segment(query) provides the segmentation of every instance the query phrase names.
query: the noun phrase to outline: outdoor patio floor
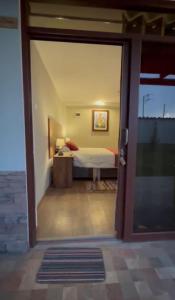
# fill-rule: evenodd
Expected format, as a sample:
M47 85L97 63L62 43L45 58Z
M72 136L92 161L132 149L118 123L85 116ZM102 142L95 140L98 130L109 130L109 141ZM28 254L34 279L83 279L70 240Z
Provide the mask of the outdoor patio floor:
M137 300L175 300L175 241L165 241L163 242L135 243L128 243L112 242L107 244L102 242L96 245L102 248L103 252L106 272L106 278L105 282L99 283L75 284L62 285L56 284L37 284L34 280L43 255L45 246L41 245L36 247L25 254L21 255L0 255L0 299L3 300L60 300ZM90 243L82 246L91 246Z

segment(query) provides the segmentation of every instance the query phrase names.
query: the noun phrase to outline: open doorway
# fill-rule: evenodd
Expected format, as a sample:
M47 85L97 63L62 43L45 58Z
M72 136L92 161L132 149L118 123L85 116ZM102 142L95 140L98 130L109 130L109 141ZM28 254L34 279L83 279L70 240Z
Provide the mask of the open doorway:
M34 149L36 214L37 218L37 240L47 240L76 237L106 236L115 236L116 210L116 201L119 188L118 181L119 174L118 169L120 125L120 96L122 53L122 46L40 41L31 41L31 68L32 90L33 131Z

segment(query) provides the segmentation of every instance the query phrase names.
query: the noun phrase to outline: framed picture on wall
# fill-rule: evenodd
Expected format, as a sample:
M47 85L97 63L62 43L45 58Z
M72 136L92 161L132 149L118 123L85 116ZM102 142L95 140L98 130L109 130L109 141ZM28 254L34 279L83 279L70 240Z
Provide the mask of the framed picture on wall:
M92 113L92 130L95 131L108 131L109 129L109 111L107 110L93 110Z

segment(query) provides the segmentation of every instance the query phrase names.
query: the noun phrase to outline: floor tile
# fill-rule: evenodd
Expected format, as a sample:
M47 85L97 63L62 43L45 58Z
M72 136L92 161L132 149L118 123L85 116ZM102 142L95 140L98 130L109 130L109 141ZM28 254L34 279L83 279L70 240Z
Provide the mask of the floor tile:
M110 300L123 300L123 297L121 288L120 284L116 283L118 284L113 283L115 284L107 284L106 287L107 299Z
M105 281L99 283L63 284L40 284L36 282L36 275L39 268L44 251L44 247L38 247L33 249L24 255L0 255L0 300L66 300L157 300L175 300L175 243L168 241L166 242L135 243L105 244L102 247L104 257L106 276Z
M125 283L121 283L122 294L124 299L125 300L139 300L139 295L133 282L123 282Z
M64 287L63 289L62 300L78 300L78 298L77 287L75 286L71 286L73 287Z
M155 269L157 273L159 278L162 279L171 279L171 278L175 279L175 267L165 267L161 268L157 268Z
M153 294L150 288L146 282L142 281L141 282L137 281L139 282L135 282L135 286L140 297L143 298L149 298L153 296Z

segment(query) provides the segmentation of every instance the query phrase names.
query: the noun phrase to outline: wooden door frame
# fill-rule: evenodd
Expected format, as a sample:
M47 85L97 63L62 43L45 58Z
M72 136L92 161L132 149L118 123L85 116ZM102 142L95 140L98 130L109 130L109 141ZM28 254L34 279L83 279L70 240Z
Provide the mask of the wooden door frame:
M66 36L61 35L57 34L55 38L45 35L41 35L36 37L34 33L29 36L29 42L32 40L52 41L56 41L58 42L63 41L68 43L72 42L77 43L84 43L106 45L111 45L122 46L123 49L128 48L128 42L120 40L114 37L112 38L107 36L99 38L97 33L97 36L90 37L83 37L83 34L80 39L76 35L68 35L68 31ZM31 164L31 154L27 161L29 162L26 164L30 166L30 172L29 176L30 176L29 186L30 186L28 190L32 192L28 196L29 206L30 210L29 211L30 217L29 222L32 221L30 225L32 227L30 231L31 235L30 240L30 245L33 246L36 240L36 227L35 212L35 199L35 195L34 185L35 187L34 178L34 157ZM118 201L119 205L119 210L117 210L117 214L118 214L120 222L119 228L117 233L117 237L121 239L123 238L124 218L124 205L123 201ZM33 127L32 122L32 107L31 90L27 97L28 98L27 103L27 109L28 113L27 124L29 121L29 114L30 116L30 127ZM27 139L29 143L26 147L30 147L27 149L30 153L33 153L32 144L33 146L33 137L32 128L30 128L31 135L27 134ZM29 72L28 79L28 84L30 84L30 90L31 88L31 81L29 77L32 74L29 68L27 72L26 67L25 68L25 74ZM122 187L122 191L120 199L124 195L125 187ZM128 82L128 78L123 78L124 82ZM33 166L33 175L31 172L31 166ZM123 124L127 120L123 118ZM125 69L125 74L124 76L128 75ZM123 106L127 105L126 100ZM126 177L122 176L124 182L125 178ZM24 66L28 65L29 67L29 62ZM28 108L30 103L30 109ZM29 51L28 49L30 56L30 48ZM124 110L124 115L126 112ZM33 215L33 219L31 219ZM27 59L29 60L29 57ZM123 98L124 101L124 95ZM32 194L32 199L31 197Z
M119 142L118 152L120 156L120 149L122 148L125 152L125 158L127 161L127 146L124 141L126 138L125 133L129 126L128 122L129 108L129 92L130 80L129 76L130 70L130 61L131 45L129 41L122 49L121 73L120 92L120 118L119 135L119 139L118 144ZM125 219L124 217L125 205L124 200L126 196L126 177L127 173L126 170L126 166L122 166L119 162L118 164L118 183L117 198L115 216L115 227L117 234L117 239L124 239L124 223ZM123 135L124 132L124 137Z
M127 241L145 241L166 240L175 239L175 231L146 232L141 233L137 233L133 232L134 224L134 211L135 191L136 169L137 158L136 155L137 151L138 133L138 118L139 96L140 76L141 62L141 58L142 42L148 42L170 44L175 44L175 37L155 37L145 36L137 40L136 38L132 45L133 47L131 62L132 74L130 84L130 97L134 100L130 111L129 118L130 133L131 133L129 138L132 139L132 147L130 147L130 151L128 154L128 161L129 171L127 175L126 190L126 200L125 214L124 218L127 219L126 225L124 229L124 239ZM131 168L129 164L132 158L133 162ZM128 200L130 196L131 201ZM134 166L132 170L133 164Z
M24 94L25 121L26 143L27 172L28 201L29 229L29 239L30 247L34 246L36 242L36 232L35 193L34 170L33 140L32 108L31 87L31 77L30 54L30 40L36 40L66 42L97 44L106 45L115 45L122 46L123 50L127 48L125 55L129 55L129 51L130 41L126 39L121 38L119 34L81 31L71 30L54 30L39 28L27 28L27 31L22 32L23 68ZM125 204L123 203L119 203L119 207L117 211L120 211L119 215L120 225L118 221L119 228L117 237L123 240L124 228L124 210ZM129 75L129 70L128 66L125 66L124 83L123 87L127 88L126 82L128 86L129 78L125 78ZM122 120L123 126L126 121L126 111L124 111ZM120 198L125 196L125 188L122 188L122 192ZM125 92L123 96L123 100L129 95ZM125 180L125 174L123 174L123 180ZM124 106L128 105L127 104L125 99L125 101Z
M130 75L128 81L128 99L133 102L128 108L129 113L128 120L129 135L128 148L129 149L127 162L126 173L124 174L126 182L126 189L122 192L125 199L119 208L121 215L118 237L127 241L135 241L150 240L175 238L175 232L141 233L133 233L133 220L134 198L134 188L136 169L136 157L137 137L138 121L137 123L138 103L139 81L141 54L141 47L142 41L154 41L168 43L175 43L174 37L161 37L146 35L145 37L138 34L127 34L85 31L41 28L33 27L28 28L28 13L25 1L21 1L21 22L22 44L23 79L24 93L25 134L26 144L27 176L28 207L29 229L29 243L32 248L36 242L36 230L35 207L35 194L34 171L33 142L32 112L31 93L31 80L30 57L30 40L33 39L37 40L58 41L98 44L115 45L130 45L129 62L129 71Z
M166 12L170 13L174 13L175 11L175 5L173 0L150 0L152 1L144 0L124 0L120 1L112 0L59 0L59 5L64 5L92 7L97 7L110 9L129 10L137 10L142 11L155 12L166 13ZM43 0L43 3L57 4L58 2L57 0ZM40 1L34 1L37 2L42 2Z

